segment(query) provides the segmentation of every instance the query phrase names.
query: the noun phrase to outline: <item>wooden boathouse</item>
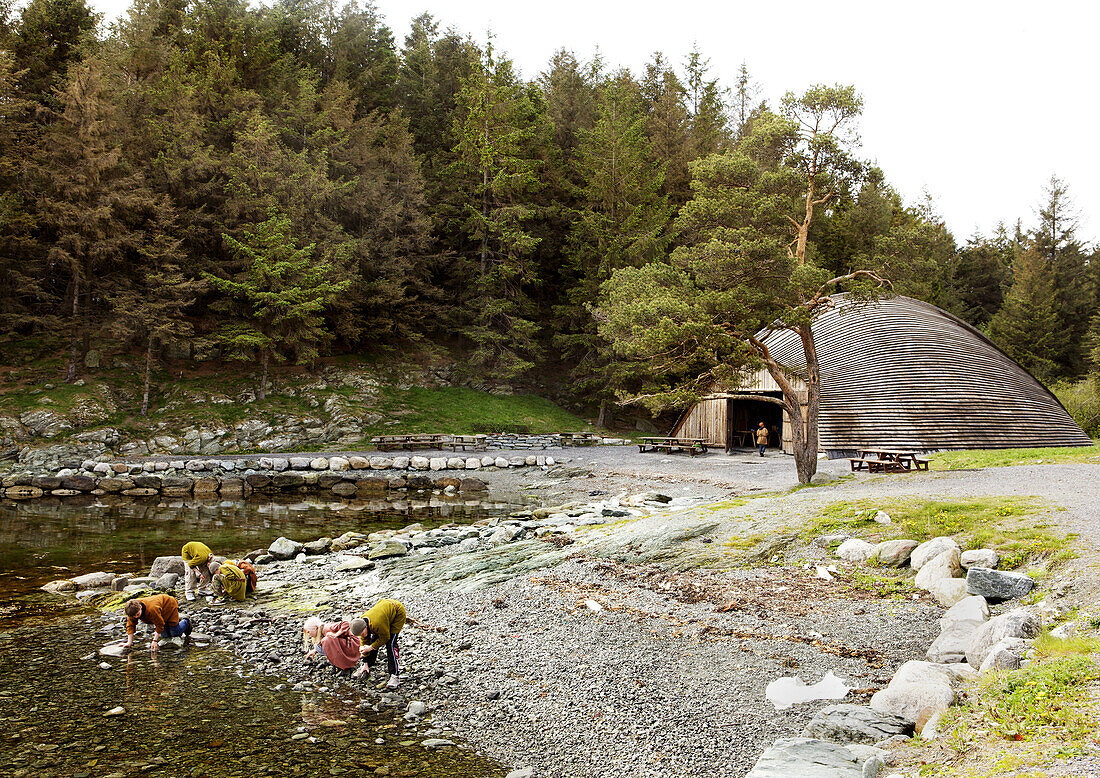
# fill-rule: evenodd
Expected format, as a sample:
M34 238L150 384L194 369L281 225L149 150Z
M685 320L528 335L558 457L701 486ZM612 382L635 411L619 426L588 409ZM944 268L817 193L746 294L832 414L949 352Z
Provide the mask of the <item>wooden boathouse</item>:
M949 313L927 303L901 296L870 302L857 301L840 294L836 306L820 315L813 325L821 372L819 435L821 449L831 457L851 456L859 449L890 448L920 451L1090 445L1091 441L1048 389L973 327ZM782 392L763 368L746 376L736 387L721 387L685 411L671 432L672 436L703 438L712 446L730 450L751 445L747 434L762 420L772 431L771 444L791 453L790 420L783 409ZM791 331L771 332L764 341L798 387L805 368L801 340Z

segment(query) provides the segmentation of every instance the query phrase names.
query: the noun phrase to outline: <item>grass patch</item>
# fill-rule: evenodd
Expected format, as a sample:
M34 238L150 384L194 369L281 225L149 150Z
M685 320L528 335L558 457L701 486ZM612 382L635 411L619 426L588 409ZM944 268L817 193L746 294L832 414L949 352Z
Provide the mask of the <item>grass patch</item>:
M398 430L402 433L425 432L454 433L469 433L476 427L482 429L497 428L504 429L524 427L534 434L592 430L583 420L546 399L533 395L496 395L458 387L412 388L404 390L392 389L381 394L377 404L380 411L388 416L398 416L401 425L378 425L364 428L364 435L392 433Z
M995 775L1044 776L1055 759L1091 753L1097 743L1096 729L1100 724L1096 695L1100 672L1093 654L1100 642L1090 638L1061 641L1047 635L1036 641L1037 653L1031 664L1019 670L989 672L967 686L967 703L948 710L943 725L944 737L906 753L905 761L921 775L949 776L953 778L982 778Z
M1096 731L1097 722L1095 714L1082 698L1082 687L1100 679L1100 671L1091 656L1072 653L1050 657L1017 671L995 672L980 681L977 711L992 732L1008 740L1030 740L1057 732L1061 741L1079 741Z
M857 568L845 573L843 580L849 585L851 589L868 592L882 598L899 599L906 599L916 591L911 577L900 574L895 575L879 573L869 570Z
M1068 544L1077 536L1064 534L1042 518L1046 510L1037 498L1004 497L1000 498L973 498L950 501L931 501L901 500L881 501L867 500L834 502L804 526L803 535L807 540L818 535L841 533L863 537L875 541L906 538L922 541L938 536L953 536L963 549L992 548L1001 554L1001 569L1014 569L1026 563L1046 562L1047 569L1073 556ZM880 509L889 514L893 523L888 525L875 522L874 517Z
M1035 464L1070 464L1075 463L1100 464L1100 444L1095 443L1091 446L1009 449L949 451L936 454L931 458L930 469L944 471Z

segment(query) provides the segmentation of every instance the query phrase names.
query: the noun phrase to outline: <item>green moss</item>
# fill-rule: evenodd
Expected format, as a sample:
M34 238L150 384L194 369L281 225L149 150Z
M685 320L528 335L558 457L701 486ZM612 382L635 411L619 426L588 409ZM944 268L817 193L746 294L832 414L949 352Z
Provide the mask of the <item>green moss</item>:
M1069 544L1076 536L1063 533L1042 518L1048 511L1037 498L1004 497L1000 498L970 498L951 501L879 500L841 501L830 504L807 522L802 533L806 540L818 535L840 533L859 536L875 541L905 538L921 541L938 536L953 536L963 549L994 548L1001 556L1001 569L1013 569L1029 563L1045 562L1048 569L1074 556ZM875 522L874 517L880 509L890 515L893 523L886 525Z

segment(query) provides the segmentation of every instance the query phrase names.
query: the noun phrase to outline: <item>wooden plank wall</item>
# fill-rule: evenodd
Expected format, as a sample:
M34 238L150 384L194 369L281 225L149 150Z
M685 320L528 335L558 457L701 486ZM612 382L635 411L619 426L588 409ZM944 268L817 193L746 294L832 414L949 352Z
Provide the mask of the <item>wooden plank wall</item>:
M821 417L819 427L822 450L842 451L868 447L889 447L926 450L1090 445L1090 441L1050 391L973 327L937 307L905 297L894 297L871 304L856 303L838 295L838 306L820 316L813 326L821 369ZM801 342L792 332L775 332L766 339L774 357L794 371L804 366Z
M726 413L726 400L717 398L705 398L696 403L680 422L671 434L675 437L688 438L702 438L712 447L725 447L726 443L727 424Z

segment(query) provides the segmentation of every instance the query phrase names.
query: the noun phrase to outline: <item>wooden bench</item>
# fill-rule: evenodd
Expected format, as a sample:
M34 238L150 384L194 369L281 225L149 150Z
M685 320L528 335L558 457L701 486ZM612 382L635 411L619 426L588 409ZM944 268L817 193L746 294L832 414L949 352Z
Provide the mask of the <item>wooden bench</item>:
M438 449L450 440L453 436L447 434L433 433L419 433L417 434L385 435L373 437L370 442L380 451L426 449Z
M887 459L849 458L852 471L865 470L870 473L898 473L907 472L909 468L896 461Z
M698 439L667 437L641 437L638 445L640 453L655 452L673 453L686 452L692 456L707 453L708 447L705 439Z
M475 435L453 435L449 441L442 443L442 447L451 449L453 451L484 451L487 447L487 435L483 434L477 434Z
M913 470L929 470L929 460L919 458L917 452L900 450L872 449L864 449L859 451L859 457L849 459L852 471L863 470L870 472L899 473L909 472Z

